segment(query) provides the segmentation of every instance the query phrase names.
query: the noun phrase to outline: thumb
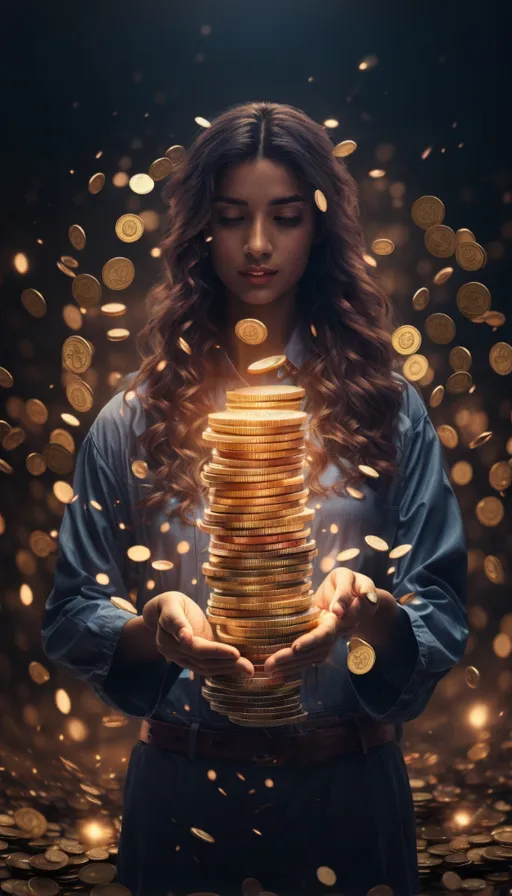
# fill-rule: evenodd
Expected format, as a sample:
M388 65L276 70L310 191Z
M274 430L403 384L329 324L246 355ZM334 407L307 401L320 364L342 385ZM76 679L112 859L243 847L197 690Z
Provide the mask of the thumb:
M167 633L172 635L178 641L185 644L191 642L193 635L193 629L185 614L184 597L180 592L166 592L147 603L143 610L144 620L154 631L159 626Z

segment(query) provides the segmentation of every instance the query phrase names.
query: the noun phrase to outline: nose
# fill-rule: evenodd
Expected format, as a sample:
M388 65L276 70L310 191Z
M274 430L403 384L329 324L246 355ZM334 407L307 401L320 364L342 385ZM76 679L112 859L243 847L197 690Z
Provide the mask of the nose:
M263 223L256 221L250 230L245 247L246 253L250 254L256 258L258 258L263 255L269 255L272 251L272 245L267 235L266 235Z

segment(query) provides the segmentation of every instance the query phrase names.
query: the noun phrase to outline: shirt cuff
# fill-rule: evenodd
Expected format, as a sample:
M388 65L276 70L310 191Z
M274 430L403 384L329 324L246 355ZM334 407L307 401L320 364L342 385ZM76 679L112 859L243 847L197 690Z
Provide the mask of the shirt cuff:
M118 667L112 665L113 656L124 626L134 614L118 608L112 613L113 607L108 605L104 613L100 610L87 625L91 633L101 638L101 651L102 663L95 671L90 681L92 689L98 698L104 703L115 708L126 715L141 718L153 715L180 674L182 669L176 664L167 662L163 656L154 662L140 663Z
M371 717L385 721L400 722L400 710L416 698L427 660L427 640L424 636L425 626L415 611L407 605L398 604L398 616L392 638L388 644L376 650L376 659L373 668L365 675L357 675L349 670L349 678L363 708Z

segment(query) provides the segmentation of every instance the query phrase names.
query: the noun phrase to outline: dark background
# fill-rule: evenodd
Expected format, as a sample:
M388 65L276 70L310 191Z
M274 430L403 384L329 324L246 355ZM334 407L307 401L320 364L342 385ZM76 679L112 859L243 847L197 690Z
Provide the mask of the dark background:
M128 174L144 171L175 142L187 147L199 129L193 117L212 119L229 105L250 100L269 100L297 105L318 122L337 118L339 126L331 131L333 144L350 137L358 142L358 151L346 160L350 171L361 186L362 215L369 244L375 235L400 226L407 236L390 258L378 259L385 285L390 286L399 323L411 322L423 330L425 316L440 309L457 319L457 341L473 353L474 396L447 396L442 406L431 413L435 423L453 423L458 408L483 411L488 416L481 429L493 429L494 439L477 452L468 451L466 443L448 453L450 465L463 458L475 465L473 483L457 490L467 528L470 549L470 607L484 607L488 623L471 634L468 662L479 667L483 676L482 699L494 693L497 709L511 703L506 684L496 689L496 679L511 661L496 658L491 643L508 608L509 577L504 585L491 585L482 571L486 553L498 554L504 563L510 550L510 497L505 495L506 519L495 529L484 529L475 517L476 501L495 492L487 482L491 463L509 458L511 380L490 370L488 349L499 339L511 342L509 321L495 332L485 325L476 326L456 312L455 289L468 279L481 279L492 292L492 308L507 314L509 303L512 241L512 160L510 147L510 21L503 3L334 2L334 0L211 0L211 2L118 2L118 0L82 3L10 3L1 13L1 223L4 234L0 248L1 365L8 368L16 381L1 397L38 398L48 404L51 418L45 427L33 427L24 445L0 455L15 467L12 476L1 475L2 508L7 530L0 536L2 657L0 667L0 708L10 712L11 730L23 731L23 704L40 703L48 739L40 738L39 746L49 745L52 713L56 712L50 694L58 682L74 695L84 689L67 675L51 669L51 683L38 689L27 675L28 661L36 659L47 665L39 645L39 620L51 583L53 557L37 560L37 575L25 577L18 568L16 554L36 527L49 532L60 525L58 510L46 498L56 477L49 470L39 478L44 492L35 488L25 467L28 451L42 451L50 428L61 425L60 412L69 410L61 383L60 345L71 332L61 318L62 305L72 302L70 282L55 266L62 253L83 257L88 271L121 252L112 228L120 213L152 207L161 214L164 209L158 184L151 195L135 198L127 186L120 191L110 182L123 155L131 158ZM430 258L410 216L411 203L422 194L436 194L446 203L446 222L453 228L470 227L490 257L485 269L473 275L459 270L454 262ZM110 370L135 370L137 362L133 338L119 346L107 343L96 318L81 333L96 343L95 407L73 432L78 444L112 390L106 379ZM137 262L137 282L118 299L127 302L132 337L143 323L143 295L158 276L158 260L148 254L152 246L158 246L158 232L127 252ZM420 724L423 735L441 728L450 716L450 700L473 701L475 694L465 687L459 669L443 680ZM435 271L453 262L455 277L443 287L432 287L432 302L424 313L413 312L410 299L419 286L430 285ZM382 166L389 182L405 184L403 208L392 207L388 192L378 192L367 171ZM21 291L30 285L44 293L48 307L46 318L34 321L20 304ZM436 367L434 386L450 373L447 348L424 341L422 349ZM88 233L87 253L75 253L67 238L69 224L80 223ZM102 193L91 197L86 184L95 171L104 171L108 179ZM17 274L11 262L16 252L24 252L30 261L28 275ZM34 604L23 608L19 599L19 586L27 580L33 590ZM374 53L379 62L368 72L357 69L362 58ZM379 146L392 144L393 156L388 163L378 162ZM0 407L0 416L17 426Z

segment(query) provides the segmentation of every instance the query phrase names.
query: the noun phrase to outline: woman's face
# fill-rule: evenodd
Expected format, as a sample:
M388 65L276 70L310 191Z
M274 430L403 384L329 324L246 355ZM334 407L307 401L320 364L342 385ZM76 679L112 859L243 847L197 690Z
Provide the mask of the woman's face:
M291 168L267 159L260 159L236 164L228 168L216 185L210 227L211 234L210 255L215 272L226 288L228 294L253 305L264 305L276 302L286 294L289 298L295 295L297 284L306 269L315 232L312 190L306 185L300 184ZM253 284L240 271L251 265L265 265L278 272L265 282ZM293 197L297 201L275 204L271 202Z

